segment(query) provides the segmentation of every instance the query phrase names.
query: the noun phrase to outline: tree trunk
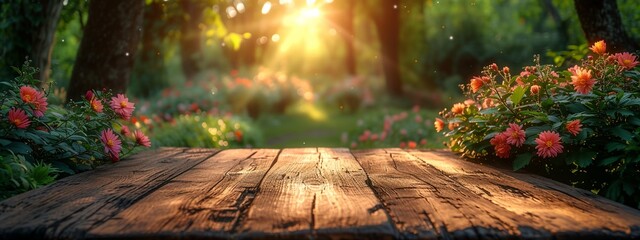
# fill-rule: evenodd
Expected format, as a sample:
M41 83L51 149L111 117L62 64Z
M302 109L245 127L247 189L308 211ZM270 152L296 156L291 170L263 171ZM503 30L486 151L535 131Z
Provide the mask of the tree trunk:
M47 88L48 86L50 72L52 47L57 24L63 4L63 0L41 0L40 2L43 8L42 17L42 21L37 29L37 34L33 40L33 48L31 52L31 58L34 59L36 66L40 69L39 78L43 87Z
M616 0L574 0L575 7L583 30L590 45L597 41L604 40L607 44L608 52L620 52L624 51L633 52L639 49L638 43L629 37L624 29Z
M77 55L71 79L67 98L76 100L81 98L87 90L95 89L100 90L104 88L112 90L116 93L125 93L128 84L134 62L134 58L142 32L142 23L144 0L116 0L104 1L94 0L89 3L89 16Z
M403 92L399 68L399 39L400 19L399 10L400 4L399 0L384 0L380 2L379 15L374 16L374 20L378 33L379 38L381 45L382 60L383 70L385 75L387 91L393 96L400 96Z
M203 10L198 1L186 0L180 0L179 3L184 15L181 24L181 35L180 39L181 59L182 69L188 82L193 79L200 69L201 57L201 31L199 28L202 18Z
M5 45L1 51L2 55L1 65L6 65L0 70L2 79L11 78L15 75L9 67L13 66L20 67L27 58L33 61L33 64L40 69L40 75L35 77L41 81L44 87L47 83L50 70L50 59L53 42L57 24L63 4L63 0L40 0L35 2L27 1L19 1L6 3L10 9L6 13L8 19L17 19L6 28L10 34L3 36L12 44Z
M355 9L355 1L344 1L342 2L334 3L336 9L334 9L337 13L338 32L343 39L345 43L345 64L346 70L349 75L354 76L357 74L356 63L355 49L354 40L355 36L354 31L354 23L353 21Z

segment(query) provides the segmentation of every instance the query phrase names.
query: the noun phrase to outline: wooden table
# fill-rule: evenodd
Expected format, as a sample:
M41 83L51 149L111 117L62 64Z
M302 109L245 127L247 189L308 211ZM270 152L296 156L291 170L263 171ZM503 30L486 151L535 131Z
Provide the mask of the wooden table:
M237 149L221 151L210 149L163 148L158 150L141 153L117 163L62 179L50 185L0 202L0 238L10 239L55 238L74 239L97 238L189 238L289 238L293 239L340 238L450 239L467 238L493 239L498 238L640 238L640 211L541 177L504 171L463 161L447 151L406 151L399 149L358 150L313 148L295 149Z

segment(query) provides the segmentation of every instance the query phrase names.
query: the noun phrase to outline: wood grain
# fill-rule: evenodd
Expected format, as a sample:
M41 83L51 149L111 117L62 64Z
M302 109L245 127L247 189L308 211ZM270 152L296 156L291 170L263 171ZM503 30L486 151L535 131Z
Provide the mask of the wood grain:
M184 174L175 178L156 191L90 232L91 237L117 238L164 237L171 238L177 235L187 238L196 237L219 236L230 236L234 227L253 199L264 176L278 155L279 150L269 149L257 150L245 149L224 150L214 157L208 159Z
M640 217L635 210L618 203L608 200L586 191L577 189L557 182L534 175L515 173L511 171L499 170L461 160L451 152L445 151L412 151L410 153L460 183L467 189L507 211L512 212L526 219L527 224L520 226L522 235L526 236L530 229L535 229L547 231L552 235L559 238L592 237L617 238L632 237L636 238L640 237Z
M365 174L348 150L342 149L324 149L307 148L303 149L284 149L276 162L265 178L245 220L239 228L240 237L312 238L320 236L339 238L392 237L396 234L388 220L387 216L373 193L365 184L366 178Z
M526 221L514 213L507 211L500 207L481 197L458 182L406 152L399 149L378 149L353 152L356 158L362 165L371 181L371 185L389 212L397 227L408 238L425 238L429 239L444 238L511 238L520 236L519 226L526 225ZM548 236L547 232L532 230L530 234L536 237L543 237Z
M176 148L168 148L155 151L145 152L117 163L104 166L92 171L82 173L62 179L48 186L13 197L0 203L0 236L7 239L24 238L54 238L75 239L84 238L86 231L95 225L107 220L164 184L167 180L183 173L218 151L210 150L199 153L190 153L184 149Z

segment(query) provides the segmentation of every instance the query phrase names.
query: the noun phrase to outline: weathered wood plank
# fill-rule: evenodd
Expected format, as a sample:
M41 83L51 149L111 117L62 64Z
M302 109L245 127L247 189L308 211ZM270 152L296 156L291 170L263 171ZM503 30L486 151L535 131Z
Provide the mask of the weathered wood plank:
M399 149L378 149L372 150L353 151L355 156L367 173L373 188L389 212L397 227L407 238L426 238L430 239L441 238L511 238L520 236L519 226L526 224L525 219L494 204L466 188L458 182L406 152ZM544 237L549 235L544 232L530 231L533 235L527 237Z
M53 238L76 239L84 237L88 229L110 218L164 184L168 180L186 171L218 151L211 149L198 153L191 153L187 150L178 148L168 148L148 152L144 152L123 161L62 179L48 186L13 197L0 203L0 236L7 238Z
M527 224L519 226L524 234L531 228L548 231L555 237L566 237L617 238L640 238L640 213L636 210L603 198L586 191L577 189L545 178L528 174L523 174L500 170L461 160L453 153L446 151L432 151L428 152L412 151L410 153L447 175L478 195L507 210L517 214L527 220Z
M159 189L103 224L91 230L89 236L96 238L173 238L180 236L187 238L212 236L225 237L230 237L234 227L253 199L260 183L277 156L280 150L270 149L257 150L245 149L232 149L223 151L203 162L186 173L175 178Z
M345 238L371 238L392 237L397 235L389 221L384 209L380 209L380 203L365 183L366 179L365 174L348 150L342 149L333 150L325 149L307 148L303 149L284 149L278 159L261 184L259 192L250 208L247 216L238 229L240 237L274 237L283 238L322 237Z

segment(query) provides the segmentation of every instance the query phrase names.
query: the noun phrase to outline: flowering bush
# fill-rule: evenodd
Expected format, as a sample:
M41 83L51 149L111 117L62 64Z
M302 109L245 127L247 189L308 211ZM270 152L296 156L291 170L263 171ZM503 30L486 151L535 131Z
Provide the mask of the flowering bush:
M512 76L508 67L500 69L495 63L485 68L481 76L474 77L463 89L469 100L442 111L434 123L437 131L443 131L449 139L448 145L453 151L462 153L466 157L482 161L510 161L515 170L524 168L600 194L615 200L636 206L640 201L640 122L640 74L637 69L637 57L629 53L610 54L606 52L606 44L602 41L596 43L590 48L594 54L577 65L565 70L558 70L551 66L541 65L536 57L534 66L525 67L519 74Z
M11 191L28 189L49 182L48 178L42 176L53 176L57 169L65 174L72 174L90 168L107 161L115 162L138 146L150 146L149 139L139 130L131 133L121 119L130 119L135 106L122 93L112 97L110 93L101 91L88 91L83 101L69 103L67 108L49 105L47 101L48 94L37 88L39 82L33 78L37 71L26 62L21 69L16 69L20 75L13 80L0 82L2 86L0 93L0 156L3 160L3 165L0 182L13 182L13 184L2 185L3 190ZM24 177L32 173L37 173L38 177ZM113 127L120 128L119 132L114 132ZM18 172L11 169L23 169ZM24 176L16 175L22 172ZM107 108L102 104L108 104ZM27 179L33 179L32 183Z
M233 117L230 115L221 117L212 115L197 114L193 115L181 115L176 117L174 122L167 122L160 124L153 129L152 137L156 145L161 146L190 147L226 148L233 147L251 147L262 144L262 139L261 132L257 129L248 121L243 118Z
M411 149L441 147L435 140L436 134L430 126L433 124L431 118L436 114L432 111L421 110L416 104L411 111L399 111L394 113L386 112L379 114L371 114L358 120L357 127L354 132L343 134L342 142L352 148L396 147Z

